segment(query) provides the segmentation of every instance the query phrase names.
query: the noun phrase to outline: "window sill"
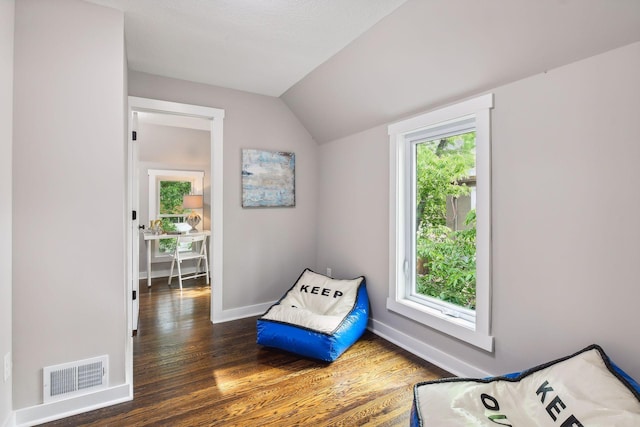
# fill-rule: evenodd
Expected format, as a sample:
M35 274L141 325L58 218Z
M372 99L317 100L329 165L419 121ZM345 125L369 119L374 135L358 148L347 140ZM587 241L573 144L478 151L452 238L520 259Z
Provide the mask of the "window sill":
M399 299L387 298L387 309L422 324L489 352L493 352L494 340L493 336L487 334L476 330L475 324L465 320L448 316L439 311L407 299Z

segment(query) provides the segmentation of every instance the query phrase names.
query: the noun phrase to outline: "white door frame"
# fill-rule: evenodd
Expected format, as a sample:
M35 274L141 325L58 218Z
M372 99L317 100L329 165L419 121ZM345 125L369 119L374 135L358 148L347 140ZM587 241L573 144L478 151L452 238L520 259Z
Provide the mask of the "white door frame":
M209 241L209 252L211 259L211 274L212 278L211 291L210 318L213 323L222 319L223 260L223 122L225 113L223 109L192 105L152 99L128 96L128 120L129 124L128 141L129 159L131 159L132 141L133 112L154 112L202 118L210 121L211 165L210 189L211 211L211 237ZM128 252L127 308L127 334L128 338L126 368L127 383L133 385L133 341L131 335L133 320L133 304L131 296L133 291L132 254ZM133 191L132 182L133 177L129 175L127 204L129 215L132 210L133 200L132 195ZM133 239L137 240L138 236L134 236L131 227L127 224L127 233L128 251L132 251Z

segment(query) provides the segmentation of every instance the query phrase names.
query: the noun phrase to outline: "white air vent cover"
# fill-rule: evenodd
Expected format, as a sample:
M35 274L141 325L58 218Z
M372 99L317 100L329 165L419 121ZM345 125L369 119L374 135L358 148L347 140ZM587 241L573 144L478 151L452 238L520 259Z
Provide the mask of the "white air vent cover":
M43 399L44 403L68 398L86 394L108 387L108 355L43 368Z

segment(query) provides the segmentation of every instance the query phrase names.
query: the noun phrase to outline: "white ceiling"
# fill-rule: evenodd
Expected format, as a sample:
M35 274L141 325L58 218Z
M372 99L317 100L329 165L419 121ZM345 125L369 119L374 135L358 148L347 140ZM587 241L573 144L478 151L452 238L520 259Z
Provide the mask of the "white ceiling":
M85 0L90 2L124 11L125 20L125 35L129 69L138 71L277 97L406 1L400 0Z

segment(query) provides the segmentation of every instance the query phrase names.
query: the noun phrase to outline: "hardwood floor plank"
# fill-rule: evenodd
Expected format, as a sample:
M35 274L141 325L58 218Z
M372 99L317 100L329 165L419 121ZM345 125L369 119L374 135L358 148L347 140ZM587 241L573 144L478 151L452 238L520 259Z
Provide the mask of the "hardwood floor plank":
M134 400L50 423L45 426L284 426L408 426L414 383L451 375L368 331L334 363L321 362L256 345L256 318L243 319L214 325L209 321L210 289L203 281L187 281L182 292L167 287L165 279L154 280L152 288L141 286L139 331L134 338Z

